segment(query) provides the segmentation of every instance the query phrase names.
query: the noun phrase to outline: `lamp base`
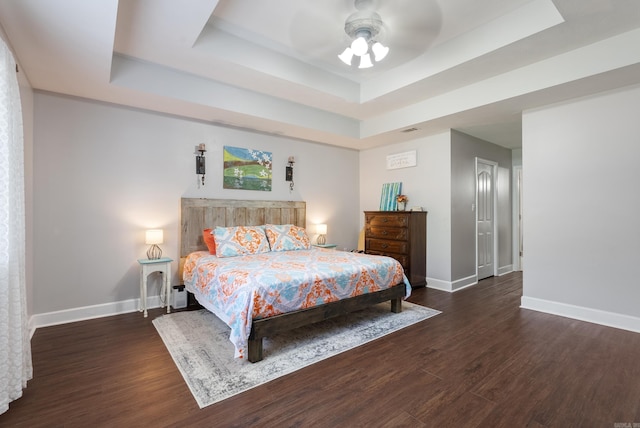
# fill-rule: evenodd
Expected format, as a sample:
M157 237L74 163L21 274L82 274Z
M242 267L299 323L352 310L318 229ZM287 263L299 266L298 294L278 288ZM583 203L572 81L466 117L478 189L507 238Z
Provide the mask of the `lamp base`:
M154 244L147 250L147 256L149 260L155 260L160 259L162 255L162 251L158 245Z
M322 245L326 244L326 236L324 234L320 234L317 239L317 244Z

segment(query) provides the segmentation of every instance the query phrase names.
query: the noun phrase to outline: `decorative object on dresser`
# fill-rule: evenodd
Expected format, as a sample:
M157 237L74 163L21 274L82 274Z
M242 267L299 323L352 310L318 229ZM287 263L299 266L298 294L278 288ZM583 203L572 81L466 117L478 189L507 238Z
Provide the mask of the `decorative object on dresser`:
M369 254L389 256L394 258L400 262L405 270L405 274L413 287L426 286L426 224L427 212L409 211L365 211L365 253Z
M396 196L397 206L397 210L400 211L405 211L406 209L406 205L408 201L408 197L405 195L399 194Z
M395 211L397 208L397 201L396 197L401 193L402 186L402 182L397 182L393 183L385 183L383 184L379 209L382 211Z

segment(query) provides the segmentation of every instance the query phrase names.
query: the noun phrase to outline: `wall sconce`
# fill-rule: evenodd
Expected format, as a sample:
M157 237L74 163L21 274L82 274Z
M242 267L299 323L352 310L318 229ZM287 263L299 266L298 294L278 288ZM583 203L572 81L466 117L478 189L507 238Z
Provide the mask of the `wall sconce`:
M196 174L201 176L201 182L204 187L205 180L205 158L204 154L206 151L206 147L204 143L202 143L197 146L197 152L200 152L199 156L196 152Z
M326 244L327 224L316 224L316 233L318 233L317 242L317 244L322 245Z
M147 258L151 260L155 260L160 259L162 255L162 251L158 245L163 243L163 229L154 229L146 231L145 242L147 245L151 245L147 251Z
M293 174L293 166L295 162L295 160L293 156L289 156L288 159L288 165L286 166L285 177L286 181L290 182L290 191L293 191L294 187Z

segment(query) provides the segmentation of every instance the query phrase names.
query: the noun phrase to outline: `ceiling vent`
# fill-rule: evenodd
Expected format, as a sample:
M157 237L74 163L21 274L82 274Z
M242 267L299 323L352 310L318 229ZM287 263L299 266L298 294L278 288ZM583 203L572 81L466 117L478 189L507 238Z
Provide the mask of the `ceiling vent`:
M412 127L410 128L408 128L401 131L403 133L408 133L413 132L418 130L418 128Z

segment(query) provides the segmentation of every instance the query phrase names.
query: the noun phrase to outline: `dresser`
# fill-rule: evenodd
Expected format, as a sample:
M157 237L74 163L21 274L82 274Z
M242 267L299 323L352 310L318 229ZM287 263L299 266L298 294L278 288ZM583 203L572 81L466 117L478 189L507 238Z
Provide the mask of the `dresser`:
M413 287L426 286L426 226L427 212L405 211L365 211L365 253L369 254L389 256L399 261L403 267L406 275Z

